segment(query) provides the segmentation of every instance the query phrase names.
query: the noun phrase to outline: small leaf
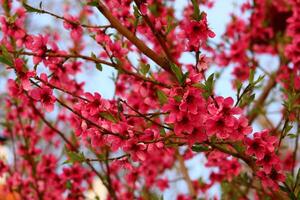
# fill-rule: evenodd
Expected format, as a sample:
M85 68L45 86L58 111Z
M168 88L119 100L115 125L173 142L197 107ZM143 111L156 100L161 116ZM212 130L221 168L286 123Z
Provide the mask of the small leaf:
M182 85L185 83L187 78L189 74L189 72L187 72L183 74L181 82Z
M300 187L300 169L299 167L297 174L295 182L295 186L299 186ZM300 194L300 191L299 192ZM300 188L299 188L299 189L300 189Z
M265 75L261 76L257 77L259 78L252 84L256 85L260 82L265 78Z
M90 1L92 2L88 2L87 5L97 7L99 5L97 1Z
M69 159L62 164L71 163L72 163L72 164L76 162L84 162L85 160L84 154L81 151L80 153L78 152L70 151L68 150L66 151L68 158Z
M102 112L101 111L100 116L107 120L112 121L110 122L115 122L116 124L117 120L111 113L106 112Z
M67 180L66 183L66 187L67 189L71 189L72 188L72 184L70 180Z
M99 63L95 63L96 65L96 69L98 69L100 71L104 70L103 69L102 65Z
M197 0L191 0L193 5L194 10L193 17L195 20L199 21L201 18L200 13L199 6L197 2Z
M96 55L92 52L91 51L91 56L93 59L97 59Z
M0 62L10 66L14 65L13 64L12 58L13 59L9 53L7 49L4 45L1 45L1 54L3 55L0 55Z
M176 77L180 84L181 83L182 83L183 74L181 70L176 64L172 63L171 64L171 69L173 73L174 73Z
M137 7L135 6L133 6L134 10L134 16L137 18L139 18L141 15Z
M38 13L46 13L44 11L33 7L25 3L23 5L27 12Z
M193 145L191 149L196 152L202 152L209 151L209 147L208 146L198 145Z
M168 98L166 94L161 90L157 90L157 96L159 101L161 105L165 104L168 100Z
M160 131L160 135L162 136L166 136L166 132L164 128L161 128Z
M7 64L5 65L12 66L13 65L12 62L5 57L4 56L0 56L0 63Z
M249 83L252 84L254 80L255 70L251 69L250 72L249 79Z
M284 192L285 192L289 193L289 189L284 186L280 185L279 184L280 189Z
M205 87L205 85L201 83L196 83L191 86L201 89L204 89Z
M293 179L293 175L292 177L291 173L286 173L286 182L285 180L287 187L288 185L290 189L291 188L293 187L294 180Z
M287 135L289 138L293 139L297 137L295 134L291 134L291 133Z
M203 87L204 91L205 90L202 95L204 95L202 96L206 99L210 96L212 95L214 86L214 73L210 75L206 81L201 87Z
M182 98L182 96L178 95L177 95L173 97L176 102L181 102Z
M149 72L150 68L150 66L151 65L142 63L141 65L140 72L144 75L145 75Z
M236 80L235 84L236 83L237 91L237 95L239 98L241 90L243 85L241 81L237 80Z

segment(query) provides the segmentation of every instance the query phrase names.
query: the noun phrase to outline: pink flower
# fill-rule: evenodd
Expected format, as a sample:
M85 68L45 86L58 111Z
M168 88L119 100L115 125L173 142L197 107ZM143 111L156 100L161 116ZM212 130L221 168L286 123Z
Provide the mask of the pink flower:
M207 129L207 133L210 137L211 136L216 134L218 138L225 139L229 138L230 137L230 133L232 132L234 127L234 123L230 123L228 124L223 116L219 115L214 115L216 116L209 117L209 118L206 122Z
M25 69L25 64L23 60L24 59L18 58L14 61L14 65L19 78L21 81L22 88L27 91L31 88L30 78L34 77L35 76L35 72L33 71L27 71L26 67Z
M184 93L183 98L181 102L179 107L181 111L187 112L193 114L197 114L200 109L202 109L203 105L204 105L204 101L201 95L201 91L197 89L193 88L190 88Z
M260 138L254 137L253 139L247 138L244 139L244 141L247 147L246 152L247 155L255 155L258 159L259 160L263 159L263 156L264 158L266 148L264 143L263 142Z
M185 31L186 37L188 40L188 50L193 51L197 51L202 43L204 43L209 37L211 38L215 37L215 33L209 29L207 22L207 20L206 13L202 12L200 21L192 20L188 20L184 23L183 28Z
M168 103L163 106L162 110L166 112L170 112L170 114L165 118L165 122L168 123L174 123L179 120L181 120L184 114L184 112L181 112L180 108L179 103L174 100L172 97L171 99L169 99Z
M63 24L66 29L71 30L71 38L75 41L77 41L81 39L83 33L83 29L82 28L79 24L79 22L78 18L75 17L68 14L67 14L63 17L66 19Z
M86 103L83 110L81 110L85 113L88 113L93 116L94 115L98 114L102 111L105 111L110 108L110 104L107 100L103 99L99 93L95 92L93 96L91 93L85 93L85 97L90 101Z
M53 93L52 89L46 86L42 87L44 88L36 88L30 91L30 95L34 100L39 101L40 101L42 105L46 110L47 112L51 112L54 108L54 103L56 100L52 93Z
M130 153L133 160L136 161L140 160L141 161L145 161L146 159L146 151L147 145L146 145L143 143L138 143L138 141L134 139L129 139L131 140L126 141L124 147L123 145L123 150Z
M157 187L162 191L167 190L165 189L169 188L169 186L168 179L158 179L156 182Z
M194 127L194 123L192 119L189 117L187 113L181 118L183 119L181 119L174 124L174 130L175 134L180 135L185 133L188 134L192 133Z
M265 188L269 188L276 191L277 189L278 191L278 182L283 182L285 181L285 177L281 172L281 167L279 165L275 165L271 170L270 173L267 173L263 171L259 171L258 170L257 175L262 181L262 183Z
M262 166L264 171L267 173L270 173L273 165L278 164L280 160L279 159L275 153L273 152L266 152L262 160L259 160L256 162L257 164Z
M193 144L197 142L201 143L202 142L206 141L208 138L207 133L206 135L205 127L201 126L196 126L198 127L194 127L192 132L191 133L188 137L188 140L189 144Z

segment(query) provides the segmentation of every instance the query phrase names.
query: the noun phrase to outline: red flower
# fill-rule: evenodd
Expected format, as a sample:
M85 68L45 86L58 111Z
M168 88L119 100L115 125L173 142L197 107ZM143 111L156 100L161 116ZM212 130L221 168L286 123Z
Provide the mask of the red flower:
M168 179L158 179L156 182L157 187L162 191L167 190L165 189L169 188L169 186Z
M247 155L254 155L260 160L264 158L266 148L265 145L261 139L257 137L252 138L254 139L246 138L245 137L244 141L247 147L246 152Z
M139 161L137 160L144 161L146 160L146 151L147 145L146 145L143 143L138 143L138 141L134 139L133 139L126 141L124 147L123 145L123 149L125 152L129 152L133 161Z
M285 177L281 172L280 174L281 167L279 165L275 165L271 170L270 173L265 173L267 172L261 171L257 172L257 176L262 180L262 183L265 188L269 188L273 190L278 190L278 182L283 182L285 181Z
M175 134L179 135L185 133L189 134L192 133L194 126L194 121L189 117L187 113L181 118L183 119L181 119L174 124L174 130Z
M23 60L24 59L18 58L14 61L14 65L19 78L21 81L22 88L25 90L29 90L31 86L30 80L29 79L35 75L35 72L33 71L27 71L25 67L25 64Z
M262 160L259 160L256 162L257 164L262 166L264 171L267 173L270 173L273 166L274 165L278 163L280 161L276 154L273 152L266 152Z
M53 93L52 89L46 86L42 87L44 88L36 88L30 91L30 95L34 100L39 101L40 101L42 105L46 110L47 112L51 112L54 108L54 103L56 100L56 98L51 94Z
M204 104L204 101L199 90L194 88L190 88L184 93L183 98L181 102L179 107L181 111L184 111L193 114L197 114L198 112Z
M188 40L188 50L193 51L197 51L202 43L204 43L208 38L208 37L212 38L215 37L215 33L209 29L207 22L207 20L206 13L202 12L200 21L193 20L189 20L184 23L183 27L185 31L186 37Z
M75 17L68 14L67 14L64 16L68 21L65 20L63 24L66 29L71 30L71 38L75 41L79 41L82 36L83 30L81 26L77 24L79 24L79 23L78 19Z
M211 117L206 121L207 131L208 136L217 135L217 137L222 139L226 139L230 137L230 133L232 132L234 127L234 123L226 123L225 119L223 116L219 115L216 115Z

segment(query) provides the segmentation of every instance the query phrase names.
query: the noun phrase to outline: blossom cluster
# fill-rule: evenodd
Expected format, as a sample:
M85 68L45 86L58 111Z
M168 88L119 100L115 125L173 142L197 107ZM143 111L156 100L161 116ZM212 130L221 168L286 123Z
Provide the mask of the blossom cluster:
M90 192L99 194L93 183L95 179L100 180L108 194L106 199L158 199L157 194L173 188L173 182L184 181L188 188L177 193L176 199L188 200L204 197L209 199L209 189L221 183L223 196L233 199L247 199L256 196L260 199L280 196L287 197L299 195L299 177L296 173L299 132L293 135L289 132L299 126L299 44L298 22L300 6L296 0L259 0L242 4L239 10L249 18L233 15L219 44L212 42L215 35L208 22L210 16L201 10L203 6L210 8L214 5L213 1L193 0L184 8L181 17L176 17L174 2L146 0L124 0L87 1L81 4L74 2L63 7L63 16L46 10L42 4L36 7L23 2L11 0L1 0L0 63L10 75L2 77L7 87L0 97L1 114L0 133L10 140L6 142L13 155L8 162L0 161L0 176L5 177L5 190L15 195L15 199L86 199ZM91 81L80 82L78 77L91 69L101 73L107 66L114 70L114 94L112 98L106 98L98 92L86 92L85 83ZM233 88L237 93L236 98L218 95L214 87L222 73L232 66ZM276 126L268 114L268 94L277 85L281 88L279 100L275 99L284 106L280 112L281 120ZM185 162L200 155L206 159L203 163L196 163L210 170L208 180L191 178ZM61 22L61 26L51 30L31 27L27 23L35 13L52 17ZM278 70L272 74L261 68L258 56L265 54L280 58ZM287 150L285 142L288 135L295 140L295 145ZM180 60L187 52L195 58L189 64ZM260 69L270 80L266 83L262 81L263 77L255 78ZM99 10L106 20L94 22ZM255 91L261 89L261 95L255 97ZM258 131L253 131L254 125L260 125ZM168 173L179 173L179 178ZM223 69L214 69L213 63ZM261 122L260 118L265 119L267 125ZM208 77L211 70L217 71ZM103 83L98 87L107 87Z

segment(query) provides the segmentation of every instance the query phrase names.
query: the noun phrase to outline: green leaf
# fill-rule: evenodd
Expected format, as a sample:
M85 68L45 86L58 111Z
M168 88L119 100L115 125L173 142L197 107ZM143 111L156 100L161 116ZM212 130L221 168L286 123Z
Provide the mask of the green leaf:
M66 160L63 164L69 163L73 163L72 164L76 162L84 162L85 160L84 154L81 151L80 153L78 152L70 151L66 150L67 156L68 156L68 160Z
M7 49L4 45L1 45L1 53L4 57L8 57L8 58L12 59Z
M295 182L295 186L299 186L299 190L300 188L300 168L299 168L297 173ZM299 192L300 194L300 191Z
M4 45L1 45L1 54L3 55L0 55L0 62L10 66L13 66L13 59L9 53L7 49Z
M254 80L255 70L251 69L250 72L249 79L249 83L252 84Z
M162 136L166 136L166 132L164 128L161 128L160 131L160 135Z
M182 85L185 83L187 78L188 78L189 72L187 72L183 74L181 82Z
M169 16L167 16L167 22L166 35L168 35L176 26L176 24L173 24L173 18Z
M4 56L0 56L0 63L7 64L5 65L12 66L13 65L12 62L5 57Z
M97 70L102 71L103 69L102 65L99 63L94 63L96 64L96 68Z
M103 69L102 65L100 64L102 63L95 62L96 68L97 70L102 71ZM96 55L92 52L91 51L91 56L93 59L97 59Z
M289 133L291 134L286 135L290 138L293 139L297 137L295 134Z
M116 124L117 120L111 113L105 112L101 112L100 115L101 117L112 122L115 122Z
M140 72L144 75L145 75L149 72L150 68L150 65L148 64L142 63L141 65Z
M286 181L285 181L287 186L290 188L294 187L293 186L294 180L293 179L293 175L292 177L291 173L286 173Z
M67 180L66 183L66 187L67 189L71 189L72 188L72 184L70 180Z
M180 68L176 64L172 63L171 64L171 69L172 71L175 75L180 84L182 84L183 74Z
M210 75L204 84L200 85L205 91L204 92L202 95L207 99L208 97L212 95L214 86L214 73Z
M194 10L193 17L195 20L199 21L201 18L200 13L199 6L197 2L197 0L191 0L193 5Z
M44 11L33 7L25 3L24 2L23 6L26 10L27 12L38 13L46 13Z
M139 18L141 15L137 7L135 6L133 6L134 10L134 16L137 18Z
M182 98L182 96L178 95L177 95L173 97L176 102L181 102Z
M210 91L211 90L213 89L214 79L214 73L210 75L206 82L206 85Z
M280 189L284 192L289 193L289 189L284 186L280 185L279 184Z
M88 2L87 5L97 7L99 5L98 2L99 1L90 1L92 2Z
M236 83L235 81L237 88L237 95L239 98L241 91L243 85L241 81L237 80L236 79Z
M201 145L195 144L197 145L193 145L191 148L193 151L198 152L202 152L209 151L209 147Z
M256 85L260 82L265 78L265 75L261 75L263 76L259 76L257 80L255 80L253 84Z
M93 59L97 59L96 55L92 52L91 51L91 56Z
M201 89L204 89L205 87L205 85L201 83L196 83L191 86Z
M168 98L166 94L161 90L157 90L157 96L159 101L161 105L165 104L168 100Z

